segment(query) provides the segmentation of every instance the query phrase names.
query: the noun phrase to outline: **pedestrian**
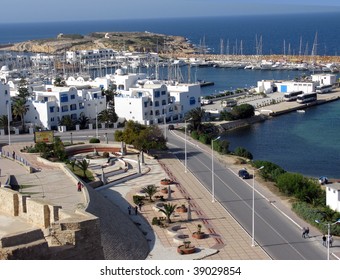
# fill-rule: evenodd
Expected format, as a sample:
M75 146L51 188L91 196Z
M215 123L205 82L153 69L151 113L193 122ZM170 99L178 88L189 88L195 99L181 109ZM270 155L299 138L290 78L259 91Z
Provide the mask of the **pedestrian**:
M325 235L322 236L323 246L326 246L326 241L327 239Z
M329 246L332 247L333 240L333 236L331 234L329 237Z
M135 206L135 215L139 214L138 213L138 206Z
M77 185L77 189L79 193L80 192L82 188L82 185L80 181L78 181Z
M14 152L13 150L12 155L13 161L15 158L15 150Z
M131 206L128 206L128 214L131 215Z
M306 229L304 226L302 229L302 237L305 238L306 230Z
M305 238L307 236L309 239L309 227L307 227L305 231Z
M139 211L143 210L142 209L142 204L143 206L142 202L139 202L138 207L139 207Z
M0 178L1 176L1 168L0 170Z

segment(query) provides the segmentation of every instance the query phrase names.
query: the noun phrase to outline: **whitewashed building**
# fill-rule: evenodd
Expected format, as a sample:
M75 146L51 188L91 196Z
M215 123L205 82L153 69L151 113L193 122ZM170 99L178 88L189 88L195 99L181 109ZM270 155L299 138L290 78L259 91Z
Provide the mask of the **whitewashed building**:
M82 112L91 120L95 120L97 114L106 108L106 97L102 95L100 88L82 89L80 90L75 87L56 87L52 85L46 85L43 90L41 87L34 90L32 98L28 100L27 105L29 105L29 109L25 116L25 121L36 126L40 126L44 129L56 129L63 116L69 115L73 120L77 120Z
M326 187L326 205L330 207L331 209L335 211L340 212L340 184L338 183L334 183L330 184L327 184Z
M311 75L313 83L314 82L318 84L316 85L334 85L336 82L336 75L332 74L326 74L322 73L324 74L315 74Z
M10 103L10 89L9 85L4 83L5 82L0 81L0 116L5 115L10 118L8 119L11 120L12 120L11 108Z
M115 98L115 110L118 116L127 120L132 120L142 124L148 125L166 122L176 121L182 119L187 112L193 109L201 106L200 101L201 92L199 84L185 84L167 85L166 83L156 80L147 80L145 74L124 74L122 70L117 70L113 78L116 85L118 94Z
M279 92L284 93L295 91L303 91L304 93L315 92L315 90L317 83L312 81L273 81L275 80L270 81L266 81L262 80L263 81L258 81L257 84L256 92L268 94L275 92Z

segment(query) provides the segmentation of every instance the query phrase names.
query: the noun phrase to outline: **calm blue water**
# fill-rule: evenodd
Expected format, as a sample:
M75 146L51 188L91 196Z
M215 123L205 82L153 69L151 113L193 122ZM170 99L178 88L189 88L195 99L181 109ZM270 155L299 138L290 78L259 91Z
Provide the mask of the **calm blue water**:
M224 42L223 53L227 53L227 42L229 41L229 54L240 53L241 40L243 54L256 54L256 37L259 42L262 36L262 54L310 54L317 33L316 53L320 55L340 55L340 13L328 14L253 16L208 18L135 20L72 22L50 23L0 24L0 44L11 43L35 39L56 37L59 33L72 34L87 34L98 31L108 32L112 31L145 31L173 35L180 35L185 37L195 44L204 43L214 53L221 53L220 46L221 38ZM269 160L278 164L287 170L313 176L324 175L330 177L340 178L340 103L339 101L308 109L305 114L293 113L278 117L251 127L229 133L225 136L231 143L232 149L238 146L243 146L253 153L255 159ZM255 71L221 68L191 68L191 81L200 79L214 82L215 86L203 88L203 95L211 94L224 90L255 86L258 80L275 79L291 79L304 73L295 71ZM186 71L183 67L183 79L188 80Z
M242 42L242 54L256 54L256 36L258 44L262 36L262 54L288 54L289 49L291 54L305 53L310 54L316 34L317 32L316 53L320 55L340 55L340 38L338 34L340 27L340 13L327 14L281 15L237 16L209 18L165 19L131 20L92 21L82 22L34 23L0 24L0 43L18 42L33 39L56 37L59 33L72 34L81 34L85 35L97 31L107 32L114 31L145 31L173 35L180 35L185 37L195 44L203 43L215 53L221 53L220 40L223 39L224 43L223 53L227 53L227 43L229 39L229 54L241 53L241 40ZM302 42L300 49L300 38Z
M305 114L294 112L271 119L262 123L256 124L250 127L234 131L230 133L226 133L223 137L231 143L231 149L241 146L251 151L255 159L267 160L275 163L287 170L292 172L296 172L316 177L323 175L333 178L340 178L340 135L339 131L340 117L340 101L334 102L307 109Z

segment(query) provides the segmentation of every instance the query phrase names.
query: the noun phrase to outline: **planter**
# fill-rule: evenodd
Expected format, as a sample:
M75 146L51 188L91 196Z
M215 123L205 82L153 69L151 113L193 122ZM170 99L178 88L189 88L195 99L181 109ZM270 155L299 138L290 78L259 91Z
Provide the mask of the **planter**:
M176 208L176 212L181 213L186 213L188 210L185 206L183 207L184 206L180 206Z
M160 182L161 185L169 185L173 182L169 179L162 179Z
M193 238L198 239L204 239L206 236L204 232L194 232L192 235Z
M182 255L186 254L190 254L195 253L196 249L195 246L191 245L192 246L188 245L190 246L183 245L181 245L177 247L177 252Z
M160 192L166 194L168 193L168 189L161 189Z

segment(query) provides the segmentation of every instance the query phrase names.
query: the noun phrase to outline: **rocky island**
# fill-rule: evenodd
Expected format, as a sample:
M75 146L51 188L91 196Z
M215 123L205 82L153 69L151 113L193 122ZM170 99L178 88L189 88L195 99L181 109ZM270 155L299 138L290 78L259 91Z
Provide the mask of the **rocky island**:
M0 49L13 51L54 54L61 54L67 51L87 50L109 48L117 50L147 52L155 52L166 55L169 54L175 55L184 54L193 54L195 50L194 46L185 38L181 36L176 36L152 33L147 31L143 32L95 32L87 35L73 34L65 34L61 33L55 38L43 39L26 41L4 46L0 46Z

